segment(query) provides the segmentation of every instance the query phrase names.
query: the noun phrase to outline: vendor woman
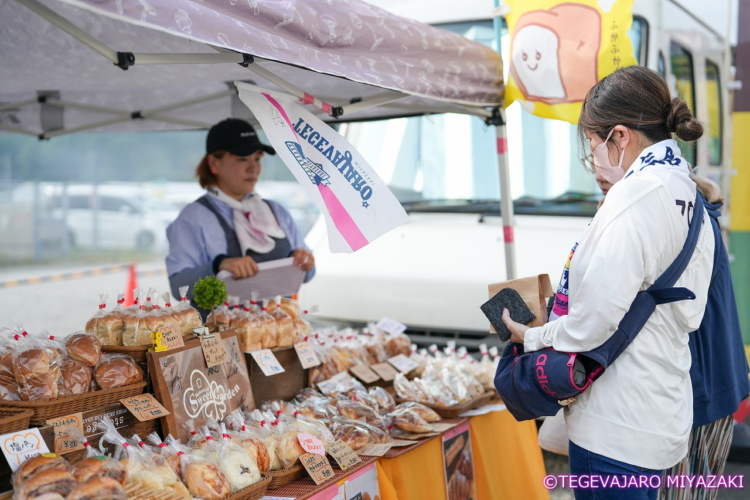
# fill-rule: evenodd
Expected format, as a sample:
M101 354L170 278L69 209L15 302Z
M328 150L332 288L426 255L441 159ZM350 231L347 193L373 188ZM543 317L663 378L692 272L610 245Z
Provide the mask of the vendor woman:
M315 271L313 254L306 245L288 211L275 201L263 199L254 191L261 172L261 159L265 153L276 155L273 148L260 142L252 126L243 120L227 119L215 125L207 132L206 153L195 171L200 184L207 194L183 208L177 219L166 228L169 247L166 263L172 294L179 298L179 287L190 286L189 295L192 299L192 285L204 276L213 276L222 270L230 271L236 279L251 277L258 273L258 263L293 256L295 266L306 272L305 283L312 278Z

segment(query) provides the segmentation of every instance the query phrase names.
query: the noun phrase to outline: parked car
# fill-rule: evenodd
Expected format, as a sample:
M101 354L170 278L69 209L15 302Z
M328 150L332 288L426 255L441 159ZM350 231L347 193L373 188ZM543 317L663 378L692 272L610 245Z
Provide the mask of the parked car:
M57 193L49 199L49 207L54 215L64 221L68 242L71 247L132 248L145 251L157 250L166 248L165 230L167 225L177 216L177 208L165 202L145 197L119 186L101 186L95 191L93 186L71 186L66 191Z

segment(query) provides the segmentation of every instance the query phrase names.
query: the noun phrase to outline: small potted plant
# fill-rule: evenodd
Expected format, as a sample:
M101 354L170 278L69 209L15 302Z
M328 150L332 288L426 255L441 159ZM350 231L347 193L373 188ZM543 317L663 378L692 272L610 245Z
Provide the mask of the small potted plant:
M225 283L213 276L207 276L196 282L194 286L194 299L197 305L203 309L211 310L210 318L215 318L215 308L225 303L228 297ZM219 325L214 321L210 323L207 322L205 326L208 327L210 332L214 332L219 331Z

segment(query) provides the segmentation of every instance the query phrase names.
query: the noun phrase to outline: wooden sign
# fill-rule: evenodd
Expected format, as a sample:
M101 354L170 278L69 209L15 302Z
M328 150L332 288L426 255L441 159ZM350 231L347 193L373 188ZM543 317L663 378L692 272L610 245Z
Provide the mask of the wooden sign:
M214 334L215 339L219 339L223 344L227 359L224 363L209 367L204 356L201 341L197 339L186 342L185 346L163 352L148 352L149 371L151 375L156 399L162 404L169 414L161 420L164 435L169 434L185 442L188 435L183 423L192 418L197 429L210 420L221 420L229 413L238 408L245 412L249 412L256 408L244 355L240 348L237 332L228 331Z
M49 449L43 439L38 428L31 428L26 430L5 434L0 437L0 446L7 461L12 471L14 471L26 460L31 457L41 454L49 453Z
M151 420L157 418L164 417L170 413L151 394L143 394L127 398L121 399L120 402L141 422Z
M387 382L393 381L393 380L398 372L387 362L382 362L370 366L380 377L383 380Z
M371 383L375 382L381 378L367 365L363 363L359 363L350 368L350 372L355 376L365 383Z
M83 443L76 438L69 436L67 432L75 428L79 429L83 436L83 413L76 413L74 414L45 421L47 425L52 426L54 435L54 452L61 454L85 448Z
M227 361L227 354L220 336L218 335L202 336L200 338L201 347L203 352L207 367L211 368Z
M297 353L300 363L304 369L311 368L320 365L321 363L319 359L312 346L307 342L300 342L293 345Z
M340 440L336 440L329 445L326 449L327 453L332 456L339 466L340 470L345 470L361 462L358 454L347 444Z
M317 485L321 484L334 477L334 472L327 458L323 455L311 453L306 453L300 456L301 463L315 483Z
M270 349L260 349L262 350L251 351L250 354L266 376L270 376L279 374L285 371L273 353Z

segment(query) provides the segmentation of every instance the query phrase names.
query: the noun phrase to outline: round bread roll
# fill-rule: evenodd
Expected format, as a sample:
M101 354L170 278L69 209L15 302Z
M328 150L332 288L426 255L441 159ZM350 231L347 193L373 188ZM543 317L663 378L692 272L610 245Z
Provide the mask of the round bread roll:
M85 482L94 477L104 477L113 479L119 483L124 484L126 472L123 466L118 462L106 456L97 456L83 459L73 465L70 471L79 483Z
M103 359L95 369L94 375L97 385L102 389L109 389L134 384L143 381L144 375L142 370L130 357L126 356L111 355L113 356L102 356Z
M39 497L44 494L55 493L67 497L76 485L75 479L67 469L63 468L48 468L50 469L41 470L30 476L15 490L17 498L26 499L34 499Z
M206 500L219 500L231 493L231 488L229 482L224 474L217 465L206 462L193 462L188 465L185 470L184 477L186 485L189 491L193 496Z
M19 392L19 387L13 372L13 366L12 353L10 352L0 355L0 399L5 400L13 400L17 401L22 399Z
M232 447L228 450L223 450L220 454L218 464L221 470L226 476L233 491L237 491L247 487L257 482L261 479L261 475L255 460L247 451L240 447Z
M20 352L16 352L13 357L13 370L15 378L19 385L25 383L27 379L34 377L37 378L47 375L51 369L52 359L52 351L41 348L32 348Z
M92 367L80 361L65 357L59 363L61 375L58 384L60 397L78 395L90 392L93 375L93 371Z
M85 333L75 333L66 338L65 345L68 356L72 359L82 362L88 366L93 367L98 364L101 351L101 342L96 336Z
M34 456L28 459L17 468L13 476L13 483L14 487L18 487L25 480L38 472L54 468L59 468L67 470L70 468L69 462L61 456L51 453L47 453Z
M101 499L118 500L127 500L128 496L119 482L109 477L91 477L93 478L79 484L72 490L66 500L97 500Z
M258 439L252 438L244 438L240 444L255 460L259 470L262 473L268 472L270 468L270 457L267 449L264 443Z
M299 443L297 436L297 432L290 431L283 433L279 441L278 450L279 458L285 468L292 466L305 451Z
M58 398L59 392L58 379L51 376L38 377L28 378L25 383L20 386L19 393L23 401L32 401L53 400Z

